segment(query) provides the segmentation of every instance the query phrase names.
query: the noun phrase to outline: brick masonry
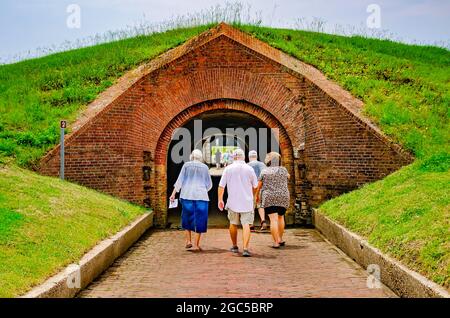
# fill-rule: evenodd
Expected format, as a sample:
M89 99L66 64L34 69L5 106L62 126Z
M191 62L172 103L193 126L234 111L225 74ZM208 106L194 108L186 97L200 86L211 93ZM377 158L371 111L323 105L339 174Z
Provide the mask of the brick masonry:
M317 70L226 24L221 24L121 77L118 83L103 93L71 127L73 132L66 137L66 179L153 208L156 216L155 223L163 226L167 221L166 173L167 151L172 131L200 113L217 109L237 110L256 117L271 127L281 128L280 144L284 162L292 174L290 186L293 200L289 213L293 222L304 223L310 220L310 207L315 207L323 201L356 188L363 184L380 179L411 161L412 157L384 136L377 127L361 114L362 103L333 82L329 81ZM55 147L41 162L40 173L57 176L59 172L59 147Z
M368 274L358 265L334 246L323 239L317 231L310 229L288 229L285 235L287 244L285 248L277 250L270 248L272 240L269 233L261 233L252 235L249 248L254 257L246 258L228 251L230 244L228 231L224 229L210 229L202 238L203 252L185 251L183 235L180 231L149 231L106 271L96 280L77 296L101 298L110 297L165 297L184 298L201 297L262 298L337 297L350 298L361 297L372 298L385 297L393 298L398 296L382 284L376 288L368 288ZM242 250L240 232L238 243Z

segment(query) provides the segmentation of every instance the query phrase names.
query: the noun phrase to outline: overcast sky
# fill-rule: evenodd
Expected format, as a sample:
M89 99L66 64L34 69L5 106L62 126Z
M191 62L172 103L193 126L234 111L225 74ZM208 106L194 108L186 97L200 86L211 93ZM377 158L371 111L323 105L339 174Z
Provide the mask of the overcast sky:
M212 0L69 0L0 0L0 61L8 61L17 54L22 55L29 50L33 51L40 47L47 47L67 41L72 41L108 31L121 29L145 19L154 22L166 20L178 15L183 15L209 8L221 2ZM376 4L380 7L381 28L386 29L406 41L416 41L429 43L442 42L448 43L450 39L450 0L311 0L248 0L242 2L250 5L253 11L259 11L265 25L284 27L292 27L298 18L307 18L318 17L324 19L328 25L342 25L365 26L367 18L370 14L366 11L369 4ZM80 28L71 28L67 26L67 20L70 14L66 10L71 3L80 7Z

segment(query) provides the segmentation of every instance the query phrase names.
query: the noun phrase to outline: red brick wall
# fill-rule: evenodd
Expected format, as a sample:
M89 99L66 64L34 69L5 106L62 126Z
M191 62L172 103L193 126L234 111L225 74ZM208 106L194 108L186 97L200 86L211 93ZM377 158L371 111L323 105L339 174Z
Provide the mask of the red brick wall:
M291 175L295 174L292 153L292 146L288 135L281 123L270 113L257 106L244 101L225 99L223 100L214 100L201 103L188 108L176 116L163 131L157 143L154 161L155 163L155 179L160 181L155 184L154 192L150 194L155 200L155 207L157 211L165 211L167 202L166 194L168 186L166 180L166 168L168 149L171 139L172 134L177 127L182 127L190 119L202 113L217 110L231 110L244 112L257 118L263 122L268 128L274 128L279 130L279 142L283 165L286 167ZM292 215L295 199L295 178L291 178L289 186L291 194L291 207L289 211ZM166 224L166 213L159 213L157 216L157 222L161 224Z
M66 177L70 180L140 204L144 202L156 210L157 223L164 224L166 219L166 154L171 132L197 114L213 109L227 108L236 109L252 114L271 126L280 128L283 133L280 142L285 163L291 171L293 200L305 207L317 205L327 199L383 177L410 161L409 157L402 154L389 141L366 122L328 95L311 80L225 36L221 35L139 79L115 101L68 138L66 146ZM42 161L41 172L50 175L58 175L58 152L54 151ZM307 214L307 208L296 216L303 220ZM144 181L144 169L149 178Z

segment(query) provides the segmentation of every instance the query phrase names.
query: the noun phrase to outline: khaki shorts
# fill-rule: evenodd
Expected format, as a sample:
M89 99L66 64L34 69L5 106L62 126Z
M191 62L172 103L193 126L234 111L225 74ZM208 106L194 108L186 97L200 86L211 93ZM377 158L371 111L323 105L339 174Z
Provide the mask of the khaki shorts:
M232 211L231 209L228 209L228 218L230 222L230 224L237 225L241 225L239 224L246 225L252 225L254 221L254 211L248 212L240 212L240 213Z

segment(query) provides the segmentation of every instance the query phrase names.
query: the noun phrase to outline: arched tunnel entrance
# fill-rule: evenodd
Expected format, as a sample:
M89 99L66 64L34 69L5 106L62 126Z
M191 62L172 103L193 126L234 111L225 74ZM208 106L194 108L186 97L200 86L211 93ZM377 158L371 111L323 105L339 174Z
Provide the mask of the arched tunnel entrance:
M190 152L195 148L202 150L204 163L209 167L213 185L209 193L210 203L208 226L213 227L222 227L227 225L227 214L218 210L217 205L217 189L224 167L232 163L231 153L238 147L244 150L246 155L246 162L248 162L248 152L255 149L258 153L258 160L263 161L267 153L271 151L279 151L279 138L277 130L269 127L263 121L248 113L241 111L224 109L204 112L192 118L182 126L190 132L190 148L175 149L176 145L180 140L172 140L168 146L167 169L167 197L169 197L184 161L188 160ZM180 227L181 205L176 208L168 209L168 227ZM173 157L179 155L184 158L182 162ZM255 224L259 224L259 216L255 216ZM216 160L220 157L220 161Z
M361 111L364 103L328 79L320 71L230 26L221 24L129 72L88 106L85 112L71 126L71 133L65 137L65 179L146 207L154 211L154 226L166 227L168 220L168 192L180 167L168 162L168 150L173 131L177 128L187 125L189 120L207 111L237 110L252 115L260 120L257 125L280 129L280 144L283 163L290 173L291 206L286 215L289 224L311 224L311 209L331 198L382 178L403 166L412 162L414 158L382 133ZM56 146L40 161L39 170L44 175L59 176L61 146ZM232 118L225 120L218 115L215 120L220 128L229 123L244 125L244 118Z

